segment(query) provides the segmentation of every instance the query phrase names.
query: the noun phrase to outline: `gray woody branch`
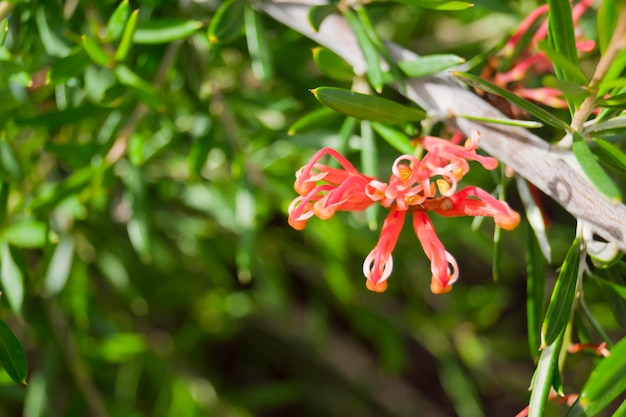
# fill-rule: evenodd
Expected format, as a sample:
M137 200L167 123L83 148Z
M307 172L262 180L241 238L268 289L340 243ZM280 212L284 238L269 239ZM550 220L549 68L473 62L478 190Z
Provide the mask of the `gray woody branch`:
M447 117L446 122L468 135L477 128L481 134L480 147L510 167L560 204L577 219L586 222L594 232L608 241L614 241L622 250L626 250L626 206L609 202L574 168L577 164L571 152L554 149L547 143L523 128L480 123L461 118L454 118L454 114L496 118L507 118L503 114L474 94L456 84L448 75L440 74L435 76L407 80L406 96L433 115ZM338 15L331 15L324 20L318 32L314 32L306 18L311 6L320 3L314 0L286 1L276 0L272 2L259 2L254 6L280 22L333 51L353 66L355 73L363 75L366 71L366 64L354 34L344 19ZM415 58L416 54L390 43L389 48L395 60L405 60Z

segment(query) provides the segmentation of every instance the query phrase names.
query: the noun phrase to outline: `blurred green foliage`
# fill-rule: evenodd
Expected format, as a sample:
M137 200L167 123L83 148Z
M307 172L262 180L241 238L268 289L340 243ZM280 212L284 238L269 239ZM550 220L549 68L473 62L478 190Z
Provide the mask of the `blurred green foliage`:
M487 222L472 232L469 219L434 219L441 240L460 263L461 277L453 292L442 297L429 294L430 266L411 231L404 230L395 252L395 266L386 295L367 292L361 272L362 261L378 239L365 217L341 213L329 222L312 221L304 232L295 232L285 223L295 172L321 146L344 147L357 164L361 144L355 124L336 117L314 129L288 136L290 124L321 106L307 90L325 85L348 88L346 81L333 81L316 68L311 50L317 45L236 0L219 12L230 19L221 27L215 16L221 1L34 1L0 2L3 34L0 44L0 208L1 231L0 315L23 345L28 365L28 386L16 385L5 371L0 372L0 415L5 416L340 416L513 416L529 402L527 389L534 367L526 338L524 228L503 236L499 281L492 282L492 226ZM468 11L442 12L395 4L372 5L374 25L385 37L424 52L448 52L469 57L506 37L508 28L535 5L532 1L499 2L484 0ZM556 264L562 262L573 235L573 221L560 208L548 205L554 222L550 231ZM620 329L595 286L587 294L590 308L610 333ZM398 152L384 140L376 140L377 170L385 177ZM465 180L492 191L498 181L477 167ZM466 35L457 28L472 23L485 30ZM585 379L572 379L567 391L579 391ZM577 366L590 370L591 360L584 357ZM564 411L550 404L549 416Z

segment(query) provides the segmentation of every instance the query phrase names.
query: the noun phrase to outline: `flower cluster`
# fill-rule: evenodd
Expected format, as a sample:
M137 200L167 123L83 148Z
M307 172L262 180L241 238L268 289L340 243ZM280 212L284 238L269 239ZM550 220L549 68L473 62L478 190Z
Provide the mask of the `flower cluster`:
M469 161L477 161L485 168L491 170L497 168L497 159L476 154L480 133L475 132L462 146L440 138L427 136L421 139L421 144L427 152L422 159L409 155L402 155L393 162L391 177L387 183L361 173L343 156L331 148L320 149L307 164L297 172L294 188L299 195L289 206L289 224L297 230L303 229L310 218L316 216L325 220L333 216L336 211L361 211L377 202L389 211L383 225L377 245L366 258L363 265L367 288L376 292L385 291L393 266L392 253L408 212L413 216L413 228L431 264L431 290L435 293L447 293L458 277L458 268L454 257L446 251L436 234L427 212L434 212L442 216L489 216L494 218L496 224L506 230L514 229L520 221L519 214L512 210L507 204L496 199L480 188L471 185L458 191L458 183L469 170ZM319 162L327 154L336 159L342 168L332 168Z
M509 89L521 97L535 101L556 108L566 108L567 105L560 90L546 87L532 88L525 87L523 80L532 74L539 75L552 72L552 63L539 48L539 43L547 38L548 30L548 22L546 18L538 27L525 46L524 43L530 35L529 31L536 27L540 19L545 17L549 10L549 5L542 5L532 11L520 25L517 30L506 43L500 53L492 57L480 76L501 87ZM585 38L579 24L581 17L591 4L593 0L582 0L572 7L572 19L574 24L577 50L581 53L591 52L595 47L595 42Z

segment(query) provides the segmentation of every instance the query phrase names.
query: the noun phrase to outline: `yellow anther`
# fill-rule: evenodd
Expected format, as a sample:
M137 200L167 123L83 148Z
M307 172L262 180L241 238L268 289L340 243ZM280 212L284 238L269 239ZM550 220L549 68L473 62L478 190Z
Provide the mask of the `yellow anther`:
M450 184L446 181L443 179L437 179L436 181L438 189L441 194L444 194L448 192L451 188Z

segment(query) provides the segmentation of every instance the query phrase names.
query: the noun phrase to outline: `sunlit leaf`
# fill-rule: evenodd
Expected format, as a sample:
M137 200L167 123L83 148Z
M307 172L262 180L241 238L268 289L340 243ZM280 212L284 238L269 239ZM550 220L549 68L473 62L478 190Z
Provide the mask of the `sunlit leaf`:
M528 129L531 128L539 128L543 126L543 124L539 122L533 121L521 120L498 118L493 118L460 114L456 114L455 116L458 117L485 123L513 126L523 127Z
M596 188L600 191L611 201L616 204L621 201L621 194L619 189L605 171L601 167L584 139L574 141L572 147L573 153L580 164L587 177Z
M2 287L3 294L6 296L13 311L19 313L22 307L24 296L24 278L21 270L14 259L9 246L5 239L1 244L1 253L0 278L0 283Z
M436 54L422 56L410 61L399 61L398 64L399 67L407 77L415 77L417 78L432 75L457 66L465 62L465 59L453 54Z
M620 6L624 4L618 0L604 0L600 5L598 9L597 18L598 39L599 43L600 51L604 54L613 36L619 13Z
M473 6L473 4L469 2L459 1L433 0L377 0L380 1L393 1L409 5L428 9L441 10L447 10L451 11L458 10L463 10Z
M452 75L471 86L502 97L536 117L541 121L549 125L562 129L569 130L569 125L565 122L547 111L532 103L496 85L471 74L459 72L453 72Z
M187 38L203 26L201 21L194 20L172 19L153 19L138 25L133 36L133 42L136 44L154 44L169 43L178 40Z
M576 238L573 242L569 250L563 263L547 309L546 315L542 325L542 346L551 345L564 330L570 318L576 292L579 275L581 246L580 239Z
M601 162L605 163L609 163L612 167L616 168L626 173L626 154L618 147L612 143L600 138L594 138L593 140L598 146L595 152L602 156Z
M422 110L404 106L389 100L374 96L357 93L348 90L331 87L320 87L315 89L310 90L321 103L335 110L347 115L360 119L382 122L393 123L416 122L424 119L426 115Z
M4 237L10 244L18 247L31 248L42 248L47 242L47 237L48 227L46 223L32 219L24 219L6 227L4 231Z
M107 37L110 40L116 41L122 36L131 12L129 4L129 0L122 0L118 6L109 18L106 25Z
M66 56L70 53L70 49L64 41L51 29L47 18L44 4L41 4L37 9L35 13L36 22L39 32L39 37L47 53L52 56L61 58Z
M556 53L557 53L570 63L566 68L561 64L561 60L553 61L556 75L562 79L570 81L575 81L567 70L573 66L578 67L578 61L576 43L574 33L574 27L572 19L572 10L569 0L548 0L549 8L548 21L549 19L549 40Z
M354 74L352 67L341 58L326 48L320 47L315 47L312 51L314 61L319 69L330 78L340 81L352 81Z
M252 70L258 80L266 82L272 79L273 75L273 66L272 59L266 34L262 19L260 15L250 7L245 7L244 12L245 30L249 54L252 60Z
M128 54L132 46L134 41L135 31L136 31L139 13L139 9L135 9L131 14L124 28L121 39L117 48L115 55L115 60L119 62L120 61L124 61Z
M105 67L112 67L114 63L113 57L106 52L95 39L83 35L81 38L83 46L88 55L95 64Z
M9 326L2 320L0 320L0 364L11 378L14 381L18 383L25 384L28 371L28 366L22 345Z
M57 294L64 288L70 273L73 260L74 248L74 239L70 236L62 236L54 251L49 263L44 280L44 288L47 293L48 294L53 296Z

